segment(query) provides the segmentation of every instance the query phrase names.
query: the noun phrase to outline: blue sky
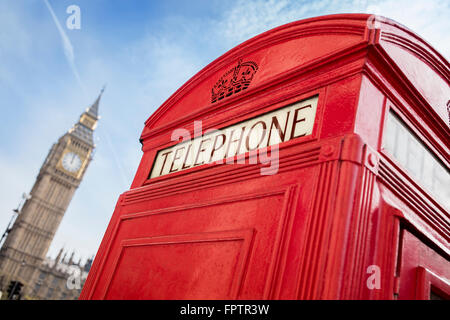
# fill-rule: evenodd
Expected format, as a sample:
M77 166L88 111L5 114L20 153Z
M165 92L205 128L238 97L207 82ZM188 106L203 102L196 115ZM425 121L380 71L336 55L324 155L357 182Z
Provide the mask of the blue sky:
M0 0L0 103L3 119L0 129L0 232L4 230L23 192L29 192L50 146L77 121L81 112L94 101L104 83L108 84L100 105L101 120L95 134L96 149L94 159L73 199L50 248L49 255L54 256L61 246L76 251L76 258L86 258L96 252L108 223L119 195L129 188L141 156L139 137L146 119L180 86L203 67L225 52L248 38L287 22L331 13L366 12L384 15L405 25L423 37L449 60L450 54L450 2L430 0L340 1L323 0L315 1L221 1L215 0L205 1L81 0L48 0L72 47L73 61L65 53L62 38L44 0ZM81 30L66 29L66 8L73 3L81 8ZM79 76L77 81L74 69Z

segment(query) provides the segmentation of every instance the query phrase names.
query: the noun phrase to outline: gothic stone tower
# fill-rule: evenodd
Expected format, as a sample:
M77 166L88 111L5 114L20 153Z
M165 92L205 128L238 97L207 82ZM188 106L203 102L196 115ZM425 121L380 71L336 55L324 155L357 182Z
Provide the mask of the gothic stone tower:
M0 287L4 293L10 281L21 281L24 285L22 293L30 292L35 271L43 262L53 238L71 200L83 177L92 158L92 153L94 149L93 132L96 127L98 119L98 109L103 89L95 102L81 114L78 122L52 146L40 170L30 194L31 198L26 201L4 243L0 251Z

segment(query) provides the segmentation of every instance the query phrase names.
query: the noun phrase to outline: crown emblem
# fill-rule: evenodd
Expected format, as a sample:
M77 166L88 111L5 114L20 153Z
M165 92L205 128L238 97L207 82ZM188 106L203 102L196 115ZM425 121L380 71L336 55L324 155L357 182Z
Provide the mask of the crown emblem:
M221 76L212 89L212 94L211 99L212 103L239 92L248 88L258 68L257 64L252 61L242 62L242 59L240 59L235 67L229 70Z

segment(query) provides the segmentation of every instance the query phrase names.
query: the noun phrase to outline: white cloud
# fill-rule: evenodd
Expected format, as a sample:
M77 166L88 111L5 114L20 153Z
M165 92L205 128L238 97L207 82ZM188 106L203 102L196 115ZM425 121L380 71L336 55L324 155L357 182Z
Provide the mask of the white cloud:
M287 23L316 15L322 15L334 10L339 9L349 12L357 10L354 2L346 1L341 1L337 2L328 0L310 1L268 0L270 1L256 0L241 0L227 11L223 15L223 20L219 22L219 31L230 44L235 45L256 35L273 28ZM358 3L366 1L355 1Z
M450 59L450 2L446 1L428 0L413 1L407 0L387 0L374 2L367 7L366 12L381 15L396 21L407 27L417 34L430 44L443 55L446 59Z
M273 0L268 1L258 0L242 0L223 13L223 19L217 22L218 26L218 34L222 35L224 39L228 43L230 48L256 35L286 23L310 17L338 13L373 13L390 18L408 27L428 41L447 58L450 56L450 22L450 5L449 1L427 0L412 1L408 0L388 0L380 1L358 0L352 1L348 0L338 1L329 0L309 1L293 1L283 0L279 1Z

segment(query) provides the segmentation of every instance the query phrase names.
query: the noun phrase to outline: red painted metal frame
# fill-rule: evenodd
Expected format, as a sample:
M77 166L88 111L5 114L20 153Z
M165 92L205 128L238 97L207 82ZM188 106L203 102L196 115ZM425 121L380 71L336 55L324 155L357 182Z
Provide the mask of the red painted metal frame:
M146 122L141 137L143 156L130 190L120 196L80 298L85 299L399 299L430 298L424 292L426 285L450 277L444 270L450 270L450 213L413 179L398 162L382 149L383 130L389 110L393 110L440 160L449 168L450 133L446 108L449 97L449 64L444 58L414 33L388 19L383 19L377 28L371 28L370 15L346 14L313 18L291 23L266 32L239 45L208 65L172 95ZM274 176L260 176L261 165L228 165L206 164L152 179L148 179L157 151L177 144L170 139L173 129L184 128L194 135L193 121L202 120L203 130L226 127L315 95L319 96L313 134L279 144L279 172ZM211 104L211 89L221 76L241 60L256 63L258 68L248 88ZM368 266L379 266L380 288L370 289L366 284ZM423 267L411 253L415 246L422 246L435 263Z
M417 272L417 279L418 287L416 290L416 298L419 300L430 300L430 292L433 291L441 297L446 300L450 300L450 283L437 276L425 268L421 267L418 267Z

